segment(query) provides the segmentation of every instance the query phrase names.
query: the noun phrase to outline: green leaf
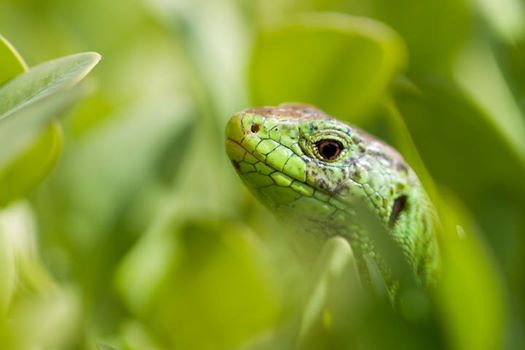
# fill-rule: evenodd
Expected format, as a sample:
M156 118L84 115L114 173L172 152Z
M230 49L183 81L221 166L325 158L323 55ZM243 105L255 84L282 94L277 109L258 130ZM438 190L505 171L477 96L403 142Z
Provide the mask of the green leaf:
M0 85L20 74L27 70L27 66L23 59L12 45L0 34Z
M31 104L26 107L15 112L8 118L0 119L0 139L2 143L0 150L0 178L11 179L17 183L16 187L20 189L30 189L35 183L30 179L40 180L38 173L42 176L46 174L57 159L59 149L57 145L61 143L59 130L50 126L55 117L69 108L83 95L83 89L76 89L60 94L48 96ZM1 194L0 204L5 204L6 200L13 199L24 194L11 189L9 193ZM35 166L29 173L27 169L18 171L17 164L25 167L33 162ZM44 144L38 141L46 138L45 132L49 133L46 139L50 142ZM1 183L0 185L3 189L8 186ZM31 155L44 158L38 160ZM41 167L35 168L38 163Z
M522 163L525 164L525 124L524 117L519 105L515 99L509 85L505 79L501 67L496 60L495 54L486 44L474 42L467 46L459 58L454 77L456 82L463 92L481 111L480 117L486 119L486 123L491 125L493 133L501 137L508 145L509 150L521 158Z
M24 195L49 173L59 157L62 141L62 136L59 125L53 122L54 118L71 106L80 96L80 90L74 90L70 89L86 75L98 61L101 56L93 53L84 53L70 56L48 62L32 68L10 80L0 88L0 186L3 190L0 194L0 206Z
M336 14L308 14L292 18L284 24L260 34L253 50L250 73L251 91L255 103L261 105L273 105L285 102L305 102L314 104L331 114L346 119L362 114L371 108L384 93L393 76L399 71L405 60L404 46L398 35L385 25L368 19Z
M18 110L22 109L47 96L57 93L73 86L83 79L98 62L101 56L96 53L80 53L50 61L34 67L22 74L11 80L0 88L0 120L4 119Z
M351 293L347 295L348 300L352 300L357 303L362 297L363 290L356 261L350 246L346 240L340 237L335 237L326 242L318 259L316 264L317 274L315 284L305 308L302 318L299 339L299 343L306 342L317 324L321 323L325 327L331 327L329 318L328 301L330 290L338 280L344 280L350 288Z
M10 303L15 287L16 276L15 259L6 231L1 222L0 223L0 276L2 276L2 282L0 285L0 318L4 317ZM1 216L0 220L2 220Z
M37 138L28 148L6 167L0 169L0 182L2 189L0 192L0 206L4 205L18 198L30 190L43 178L52 170L61 153L63 140L61 128L58 122L52 122L52 124L39 134Z
M491 26L495 33L505 40L514 45L525 33L525 4L519 0L499 0L498 2L494 2L485 0L477 0L473 2L478 4L479 10L484 16L486 20Z
M367 1L359 0L303 0L294 2L297 11L321 11L342 12L358 16L369 17L384 23L392 28L401 35L406 43L410 57L409 71L418 73L448 69L458 50L464 43L469 34L470 22L475 17L471 15L471 7L476 6L465 0L427 0L423 2L419 0L371 0ZM492 7L501 9L500 2L496 2ZM519 18L515 13L512 20ZM476 0L480 2L491 2L484 0ZM504 2L515 0L504 0Z
M418 153L402 117L393 105L389 105L391 126L399 137L398 142L407 158L418 174L430 195L439 215L439 222L436 222L436 233L440 247L441 269L440 279L435 290L439 313L445 321L444 327L448 333L449 341L453 344L455 349L490 349L501 348L502 343L504 311L505 307L500 278L492 263L489 253L483 245L474 221L469 212L452 192L435 184ZM483 293L475 292L483 289Z
M348 10L353 13L357 12L362 15L371 17L385 23L393 28L402 36L407 45L410 56L410 62L409 71L420 73L442 70L447 70L454 59L456 53L462 46L468 36L472 18L469 1L463 0L428 0L424 2L417 0L376 0L368 2L369 6L363 6L363 0L349 0Z
M149 232L147 237L139 243L124 262L119 273L119 291L146 323L146 327L167 343L166 348L195 349L231 349L271 328L277 318L277 302L274 281L268 274L268 267L261 255L261 246L252 232L219 221L185 220L182 215L172 220L175 224L166 225L156 232ZM144 294L141 287L146 287L150 295ZM157 251L162 257L153 256L145 251L153 254Z
M99 125L75 143L70 142L69 147L65 152L60 166L50 183L64 190L49 201L55 204L59 202L68 208L60 214L62 219L67 218L70 213L75 213L75 220L82 223L83 231L91 240L103 239L107 233L101 227L110 227L130 210L137 210L142 214L151 210L150 203L138 199L152 183L159 180L159 173L162 168L170 179L177 173L178 167L184 164L180 159L189 148L185 142L188 134L188 129L193 122L191 111L183 102L172 97L172 101L161 100L138 106L128 107L111 114L107 121ZM102 205L100 201L100 193L105 193L106 199ZM76 235L82 235L79 230Z
M24 291L47 291L52 290L54 286L49 276L40 263L36 249L36 222L31 208L27 202L20 201L0 211L0 275L2 279L0 286L0 319L8 309L11 303L13 294L24 286Z
M446 321L445 326L454 349L494 349L503 348L504 323L506 307L506 303L500 277L493 261L477 232L476 225L467 210L455 196L444 188L440 190L442 201L436 203L442 219L443 227L440 243L442 256L442 277L437 289L437 301L440 305L440 311Z
M77 348L80 332L82 312L79 294L74 289L62 288L42 295L26 295L22 298L17 299L10 311L10 321L4 328L0 326L0 341L3 349L29 349L34 348L57 349L66 349ZM8 340L2 342L3 338Z
M506 184L512 184L513 188L524 188L520 175L525 169L525 164L518 148L514 147L510 139L505 138L502 127L496 129L494 125L496 116L489 116L472 101L463 95L457 85L450 80L420 79L418 83L419 91L400 91L396 98L396 103L422 158L426 161L429 171L438 182L447 184L473 207L483 204L480 200L480 188L492 188L496 183L499 191L506 192ZM401 137L399 141L406 143L406 138ZM421 176L419 167L416 171ZM418 165L411 163L413 167Z

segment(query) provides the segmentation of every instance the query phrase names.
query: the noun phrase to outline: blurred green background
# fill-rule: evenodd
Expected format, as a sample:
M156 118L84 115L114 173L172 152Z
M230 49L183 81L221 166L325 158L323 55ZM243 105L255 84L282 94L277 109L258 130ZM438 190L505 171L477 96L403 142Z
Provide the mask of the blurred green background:
M98 51L103 59L81 84L75 84L97 63L94 55L73 56L27 73L5 42L0 47L0 205L0 349L508 349L525 349L525 4L519 0L279 0L90 0L0 0L0 31L31 67L55 58L87 51ZM399 149L421 177L439 212L442 223L439 239L443 257L442 279L434 291L407 288L396 307L356 289L345 244L329 244L314 275L288 248L280 224L244 189L223 152L223 128L230 115L249 106L281 103L289 101L310 102L339 118L358 125L388 141ZM24 99L43 85L45 98ZM16 110L10 102L19 97L28 103Z

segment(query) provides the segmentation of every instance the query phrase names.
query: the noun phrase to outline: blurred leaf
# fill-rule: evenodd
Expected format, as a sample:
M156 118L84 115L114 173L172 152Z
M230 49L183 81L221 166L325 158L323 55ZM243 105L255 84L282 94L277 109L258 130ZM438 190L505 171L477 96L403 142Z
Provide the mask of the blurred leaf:
M399 144L404 155L417 172L430 195L439 215L439 220L434 223L441 254L440 278L435 291L440 305L438 309L443 318L450 321L442 324L448 333L449 341L455 349L492 349L501 348L503 336L503 317L505 311L499 277L493 266L489 262L491 258L476 236L477 230L472 217L452 193L444 188L437 188L418 153L402 117L394 106L389 104L390 122ZM481 289L484 293L476 293Z
M5 249L10 253L11 269L14 269L14 281L9 280L13 275L5 274L2 270L2 284L0 284L0 296L5 297L5 288L10 287L12 296L11 301L8 305L7 314L0 315L0 348L4 349L59 348L75 348L74 344L78 344L80 320L80 305L77 294L72 290L58 288L43 266L38 256L36 224L32 209L27 202L17 202L0 212L0 238L2 242L1 250ZM4 258L0 250L0 261Z
M18 287L23 287L25 291L49 291L54 286L48 273L43 268L38 256L37 241L38 241L36 223L33 211L28 202L23 201L19 201L12 204L0 212L0 230L4 236L8 249L14 260L17 274L16 281Z
M0 213L0 307L8 314L0 319L0 349L95 349L107 344L122 350L234 348L241 344L243 350L367 349L524 348L524 229L525 175L523 117L525 97L523 10L520 0L298 0L270 1L222 0L61 1L0 1L0 24L34 63L82 47L102 51L107 60L98 72L100 88L90 102L82 105L65 128L67 147L58 169L33 198L38 215L35 223L29 205L10 202ZM395 144L415 170L435 202L443 220L439 236L443 240L444 282L431 294L413 287L403 291L393 308L387 298L373 298L374 292L354 296L355 275L343 242L319 263L322 267L312 282L310 265L294 259L284 242L285 228L278 226L241 186L222 149L222 134L225 117L245 106L249 92L257 104L296 102L315 103L335 116L352 121ZM0 180L0 198L26 194L51 165L57 139L52 136L53 120L81 97L81 90L65 86L40 99L38 93L0 122L0 169L7 171L9 183ZM23 62L6 40L0 38L0 91L22 74ZM406 59L401 39L381 23L344 15L372 17L394 29L406 44L410 61L406 89L397 91L396 105L378 106ZM406 268L398 266L399 250L384 238L383 229L372 230L373 240L395 275L405 276ZM66 283L73 283L79 292L59 290L45 269ZM302 318L310 321L299 348L296 344ZM307 281L316 283L305 314ZM252 47L254 51L248 77L243 75ZM434 181L456 192L467 208ZM253 231L274 243L261 245ZM304 11L332 12L291 16ZM45 266L39 262L37 251L44 253ZM465 47L468 38L481 45ZM501 281L497 272L504 265L504 275ZM505 345L501 344L502 326L505 330ZM477 214L477 223L470 217L469 210ZM12 103L0 96L0 105Z
M157 239L162 237L162 241L171 240L169 245L165 244L171 251L164 263L168 265L156 267L163 271L162 278L155 283L145 309L139 310L139 314L146 318L148 326L159 339L165 339L167 348L188 349L232 349L269 328L276 320L277 315L275 291L261 255L261 248L252 233L224 223L201 220L184 223L179 219L174 218L175 226L165 227L163 232L157 232ZM133 290L145 282L139 279L143 274L134 275L133 271L139 266L147 263L150 258L148 254L132 254L129 258L142 260L133 262L129 259L123 267L121 283L119 289L126 299L137 293Z
M36 237L35 222L32 210L26 202L17 202L0 212L0 276L2 276L2 282L0 285L0 320L7 311L14 293L23 289L25 292L30 291L49 291L53 286L48 274L44 270L38 258L36 248Z
M153 350L160 350L165 348L159 346L157 341L152 336L151 332L142 324L135 320L126 322L121 329L121 337L123 346L116 350L140 350L144 349ZM105 348L100 348L102 350Z
M28 148L6 167L0 169L0 186L2 190L0 193L0 207L24 195L43 179L51 170L57 161L62 149L62 133L59 123L53 122L48 128L44 130L32 144Z
M418 0L365 0L294 0L295 8L299 11L336 11L358 16L364 16L380 21L394 29L402 37L408 48L410 65L408 67L409 71L418 74L430 71L448 71L457 52L462 46L469 33L472 19L469 6L470 2L466 0L427 0L423 2Z
M383 95L391 79L403 65L405 57L403 44L395 32L382 24L369 19L353 17L340 14L308 14L292 18L280 26L261 33L258 38L253 51L250 72L251 91L255 103L259 105L273 105L285 102L308 102L316 105L330 114L346 119L360 114L372 108L373 104Z
M424 189L429 196L432 202L438 195L434 181L423 160L417 147L412 138L412 135L408 127L405 116L401 112L396 104L389 98L385 101L383 106L388 125L393 136L393 143L398 151L402 154L404 158L417 175Z
M4 227L0 227L0 275L2 279L2 283L0 285L0 319L4 317L6 313L15 289L16 274L15 257L10 244L8 235ZM0 225L5 226L4 220L6 219L0 217Z
M17 76L4 85L0 87L0 138L2 142L0 153L0 186L10 190L4 190L0 197L0 205L4 205L10 201L24 195L30 189L38 183L51 169L58 158L61 149L62 137L58 124L49 126L53 119L67 108L77 99L78 91L65 91L84 77L99 60L98 54L88 53L70 56L45 63Z
M215 112L215 115L203 115L202 118L209 118L207 124L222 136L222 128L231 114L245 106L247 91L243 67L245 67L249 52L246 48L250 46L248 24L240 14L240 6L234 1L200 1L142 0L153 15L174 32L182 48L179 54L183 56L187 64L185 70L192 74L193 79L192 88L198 88L192 92L205 110ZM210 65L209 57L213 57L214 64Z
M176 238L167 227L169 227L173 213L176 209L163 207L147 230L128 253L122 260L118 268L116 282L118 291L122 294L122 299L130 310L134 313L140 314L146 310L148 305L153 298L156 291L163 278L167 275L169 270L175 259L178 255Z
M366 283L362 286L357 270L356 261L349 249L348 243L339 237L325 245L324 254L319 261L319 273L314 281L313 292L307 303L297 349L352 349L356 348L369 349L442 349L438 336L440 329L433 318L430 301L422 289L409 289L401 296L404 298L399 311L394 311L388 298L376 295Z
M368 235L374 246L374 251L380 261L369 257L365 257L367 268L372 285L371 291L378 297L387 298L396 302L399 296L407 290L411 290L417 288L416 276L412 268L408 263L402 250L377 216L365 203L355 203L355 208L360 225L367 228Z
M0 338L7 339L1 348L18 349L33 349L37 348L62 349L70 349L78 346L81 311L78 296L73 290L63 289L45 295L35 296L26 296L17 300L10 312L10 321L6 329L0 329Z
M193 123L191 109L181 100L174 99L170 101L160 100L129 107L118 111L105 122L99 125L69 147L52 183L65 191L58 191L47 206L55 205L60 208L60 225L68 220L70 212L75 216L70 219L75 221L75 235L71 234L71 226L64 234L76 238L75 244L82 249L85 242L95 242L100 238L104 239L106 233L105 229L110 228L121 219L128 209L150 210L136 201L144 190L159 181L160 170L168 172L164 175L171 181L182 164L180 160L186 153L187 148L184 142L188 136L188 128Z
M45 97L71 87L75 85L86 76L93 67L97 64L101 57L96 53L81 53L49 61L31 68L26 72L9 81L0 88L0 120L5 118L17 111Z
M523 184L519 179L525 168L521 158L516 149L509 148L510 142L504 138L502 132L495 132L492 123L480 108L462 94L460 89L450 80L428 78L418 80L418 89L398 91L396 102L418 150L429 169L438 182L447 184L472 205L479 205L479 194L482 189L496 187L501 191L520 189L523 194ZM422 174L417 164L411 163L418 175ZM407 138L400 137L401 142Z
M13 46L0 34L0 86L7 81L24 72L28 68L22 58Z
M473 219L455 196L444 188L437 188L420 157L401 116L394 107L390 105L391 121L396 133L400 139L400 144L408 160L414 167L425 185L430 191L430 195L439 215L439 220L435 224L441 254L440 279L436 288L438 302L443 306L439 310L449 322L445 322L444 326L448 332L449 340L456 349L494 349L502 347L504 310L503 297L499 277L490 262L490 256L484 248L476 235L477 231ZM481 290L485 291L482 293L475 292Z
M519 108L495 58L493 53L488 47L481 43L472 43L465 49L458 62L454 76L455 80L465 93L478 107L482 112L479 116L484 118L493 127L493 131L500 135L503 141L507 143L510 151L518 156L523 164L525 164L525 119Z
M502 72L504 74L510 88L512 88L513 92L518 104L523 112L525 104L525 60L521 59L525 56L525 34L518 41L510 43L499 44L497 47L493 49L494 55L497 59Z
M0 168L0 187L4 189L0 194L0 207L11 201L23 195L42 178L47 174L54 164L60 152L61 138L60 126L57 124L53 124L39 136L37 140L25 150L24 154L6 167ZM0 84L13 78L27 70L26 64L18 53L7 40L0 35Z
M428 0L424 2L417 0L399 0L395 1L385 0L371 0L368 7L360 0L352 0L351 9L385 22L400 34L406 43L408 48L410 65L409 70L418 74L435 70L448 70L458 51L462 46L469 32L472 19L468 0Z
M52 128L47 131L54 135L47 139L54 142L46 144L46 150L32 149L32 143L37 141L39 137L46 138L42 134L58 114L62 113L72 106L83 94L84 90L80 89L73 89L60 94L50 95L13 112L9 117L0 119L0 140L2 140L2 146L0 149L0 169L5 168L9 168L10 164L18 162L16 158L20 156L25 152L29 157L24 160L20 160L21 164L28 162L35 161L30 156L33 152L43 152L47 151L48 162L42 162L42 168L35 172L36 174L45 175L51 165L56 158L56 152L57 138L61 138L60 133ZM33 184L22 178L20 183L27 182L23 187L29 187ZM31 174L25 174L26 178L32 176ZM19 177L20 172L16 171Z
M499 0L495 2L488 0L476 0L475 2L478 6L480 10L497 34L510 43L514 43L525 34L525 2L518 0Z
M493 261L477 235L477 230L473 220L458 199L449 192L441 188L442 201L437 202L443 224L442 237L440 237L442 260L442 277L437 289L437 296L449 335L451 343L454 349L462 350L477 349L498 349L503 348L504 313L507 312L500 277L494 266Z
M331 327L331 320L326 318L331 311L326 309L328 306L328 296L329 290L334 282L343 278L345 271L348 275L345 282L349 284L349 288L352 293L346 296L356 304L359 304L364 292L361 285L357 263L353 254L350 246L346 240L340 237L336 237L327 241L318 259L316 269L317 270L312 293L305 307L302 319L298 342L302 344L307 342L308 336L315 324L324 324L325 327Z

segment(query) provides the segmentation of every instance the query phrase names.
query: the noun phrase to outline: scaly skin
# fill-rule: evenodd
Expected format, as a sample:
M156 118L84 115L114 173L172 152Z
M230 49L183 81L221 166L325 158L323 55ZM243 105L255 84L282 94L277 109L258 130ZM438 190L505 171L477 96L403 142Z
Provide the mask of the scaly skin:
M374 248L374 244L358 216L358 205L372 209L394 240L401 248L407 261L412 267L420 284L433 283L437 265L437 245L433 231L432 209L417 177L399 154L389 146L357 128L341 122L312 107L303 105L282 105L278 107L264 107L247 109L236 114L229 121L226 130L226 150L240 177L255 196L279 218L294 228L300 239L319 249L324 238L338 235L347 238L358 259L361 275L369 275L365 261L368 257L377 264L391 292L393 288L388 267ZM334 157L334 148L341 152Z

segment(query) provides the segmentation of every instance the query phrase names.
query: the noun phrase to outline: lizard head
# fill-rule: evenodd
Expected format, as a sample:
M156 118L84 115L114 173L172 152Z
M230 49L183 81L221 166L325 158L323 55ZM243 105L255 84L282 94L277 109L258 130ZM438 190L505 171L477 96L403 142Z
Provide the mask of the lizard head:
M348 216L352 214L352 203L363 201L387 224L394 225L406 207L410 183L417 180L400 155L389 146L358 129L339 121L308 105L283 105L276 107L263 107L247 109L234 115L226 126L226 150L240 177L259 200L278 215L291 219L296 217L316 221L348 224Z
M401 247L416 270L426 265L417 257L434 255L431 236L431 218L426 195L415 174L394 149L363 131L333 118L313 107L305 105L282 105L277 107L263 107L246 109L234 115L229 121L226 128L226 148L228 156L243 181L253 194L279 218L301 232L313 233L305 236L324 237L334 235L343 235L359 242L353 246L370 247L363 218L364 209L383 224Z

